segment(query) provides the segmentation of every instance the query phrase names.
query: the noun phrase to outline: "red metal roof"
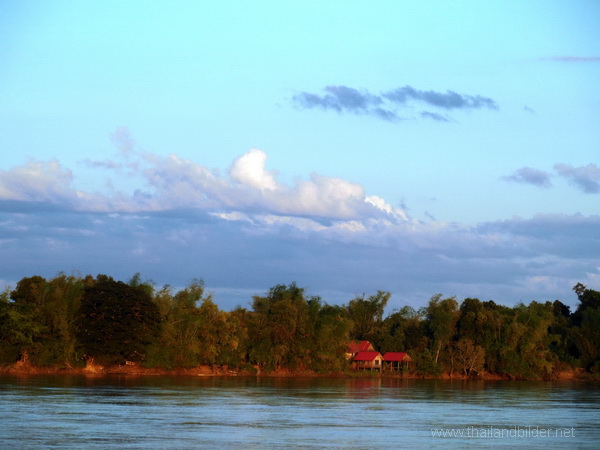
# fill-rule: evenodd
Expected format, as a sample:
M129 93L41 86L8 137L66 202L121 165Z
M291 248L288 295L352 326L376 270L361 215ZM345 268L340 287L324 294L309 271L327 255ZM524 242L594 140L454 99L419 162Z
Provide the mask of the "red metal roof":
M370 342L368 341L355 341L348 344L347 353L358 353L364 351L368 351L372 346Z
M361 351L354 357L354 361L371 361L375 360L379 355L380 357L380 353L376 351Z
M410 361L412 361L411 360L410 356L406 353L402 352L386 352L383 357L385 361L391 362Z

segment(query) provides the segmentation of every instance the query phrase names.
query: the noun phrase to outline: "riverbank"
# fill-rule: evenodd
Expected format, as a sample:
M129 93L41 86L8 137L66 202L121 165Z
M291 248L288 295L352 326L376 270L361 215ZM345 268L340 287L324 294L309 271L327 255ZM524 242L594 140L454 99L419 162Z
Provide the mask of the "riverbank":
M114 375L137 376L197 376L208 377L215 376L224 377L249 376L272 377L346 377L350 378L371 377L379 377L413 379L474 380L492 381L515 380L515 378L482 372L474 376L466 376L462 374L453 374L445 373L438 376L427 376L411 373L356 371L321 373L305 370L293 370L282 369L271 371L262 371L256 367L248 369L230 368L226 366L214 366L202 365L190 368L175 368L171 369L144 367L137 363L130 363L123 365L106 366L88 362L84 367L63 366L45 367L36 366L26 361L19 361L11 365L0 366L0 374L23 375L87 375L91 376ZM581 369L575 369L556 373L544 380L553 381L589 381L595 378Z

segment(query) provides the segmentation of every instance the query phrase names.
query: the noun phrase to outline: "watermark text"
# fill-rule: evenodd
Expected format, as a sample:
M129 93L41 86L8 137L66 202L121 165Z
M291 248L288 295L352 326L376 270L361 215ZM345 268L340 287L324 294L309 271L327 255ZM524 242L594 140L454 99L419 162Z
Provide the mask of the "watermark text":
M573 438L575 435L574 427L566 428L559 427L557 428L547 428L535 426L518 426L502 428L490 426L488 427L475 427L472 426L463 428L439 428L431 429L432 437L437 438L486 438L490 439L499 438L555 438L559 439L564 438Z

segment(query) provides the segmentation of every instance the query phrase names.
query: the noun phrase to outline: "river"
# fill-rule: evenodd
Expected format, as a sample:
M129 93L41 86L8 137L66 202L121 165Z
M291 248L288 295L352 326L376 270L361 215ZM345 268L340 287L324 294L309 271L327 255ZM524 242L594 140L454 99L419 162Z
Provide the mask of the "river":
M600 448L600 384L580 382L540 382L413 380L366 378L171 377L83 376L15 376L1 375L0 380L0 448L92 448L290 448L349 448L506 447L525 446L541 448Z

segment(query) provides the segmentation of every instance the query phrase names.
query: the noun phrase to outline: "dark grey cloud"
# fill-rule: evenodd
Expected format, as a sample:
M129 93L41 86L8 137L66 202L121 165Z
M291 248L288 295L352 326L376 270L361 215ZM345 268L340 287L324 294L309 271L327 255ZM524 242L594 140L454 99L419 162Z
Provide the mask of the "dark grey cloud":
M404 305L423 306L430 296L438 292L463 298L471 296L510 305L522 301L559 299L572 304L576 301L571 288L578 280L592 288L599 288L600 216L543 215L530 219L514 219L471 226L414 223L376 226L358 231L343 230L334 223L310 229L301 229L287 223L223 220L214 216L210 220L182 210L175 214L138 214L38 212L0 213L0 247L4 260L11 262L2 273L5 282L14 283L23 277L35 274L51 277L61 271L88 274L104 273L126 280L138 271L161 287L164 283L181 288L197 277L204 279L209 290L214 287L217 302L224 308L247 305L253 294L262 294L275 284L295 282L331 303L346 303L356 295L381 289L392 292L392 308Z
M459 94L449 90L445 92L427 91L419 90L409 86L402 87L386 92L378 94L373 94L364 89L360 90L346 86L341 85L337 86L328 86L324 88L324 94L318 94L307 92L302 92L294 96L292 100L293 104L302 109L318 108L335 111L339 113L348 113L370 115L391 122L403 119L398 110L404 108L413 102L422 103L445 110L490 109L494 110L498 109L497 103L490 98L477 95L471 95ZM428 111L423 111L420 117L446 122L452 121L448 116Z
M509 236L522 247L522 256L527 257L547 255L551 255L555 258L566 258L574 260L578 259L599 262L600 248L600 216L586 216L579 214L572 215L558 214L539 214L530 219L515 218L508 220L485 223L477 227L477 232L489 234L498 233L505 236Z
M551 180L551 175L544 171L529 167L524 167L515 171L512 175L501 178L507 181L529 184L540 187L547 188L552 186Z
M387 121L393 122L401 120L401 117L400 117L395 113L389 110L382 108L377 107L379 108L375 108L370 112L377 117Z
M476 96L460 94L449 90L444 93L430 90L428 91L417 90L410 86L405 86L383 94L384 97L396 103L403 105L412 100L423 102L433 106L445 109L479 109L483 108L494 109L498 109L496 102L490 98L477 95Z
M421 117L443 122L449 122L452 120L445 116L440 114L427 111L423 111L422 113L421 111Z
M600 193L600 167L595 164L591 163L585 166L581 166L577 167L566 164L555 164L554 169L557 175L569 181L574 186L583 192L589 194L596 194ZM507 176L500 178L506 181L529 184L544 188L548 188L552 186L551 177L550 173L537 169L529 167L524 167L515 171L512 175Z
M5 212L10 213L53 212L68 212L72 210L72 207L68 204L53 203L41 201L31 201L9 200L0 200L0 214Z
M338 110L346 109L351 110L364 110L374 105L378 105L382 103L382 101L379 97L371 95L365 92L361 92L355 89L344 86L329 86L324 89L329 93L325 98L329 102L329 105L333 105Z
M319 108L333 110L339 112L348 112L360 114L369 114L385 120L392 121L399 119L393 112L385 109L380 106L383 102L383 98L371 94L366 91L343 86L327 86L324 90L326 94L320 95L304 92L294 96L293 100L299 107L306 108Z
M589 164L586 166L576 167L566 164L556 164L554 167L560 176L566 178L571 183L583 192L590 194L596 194L600 193L600 167L594 164Z

